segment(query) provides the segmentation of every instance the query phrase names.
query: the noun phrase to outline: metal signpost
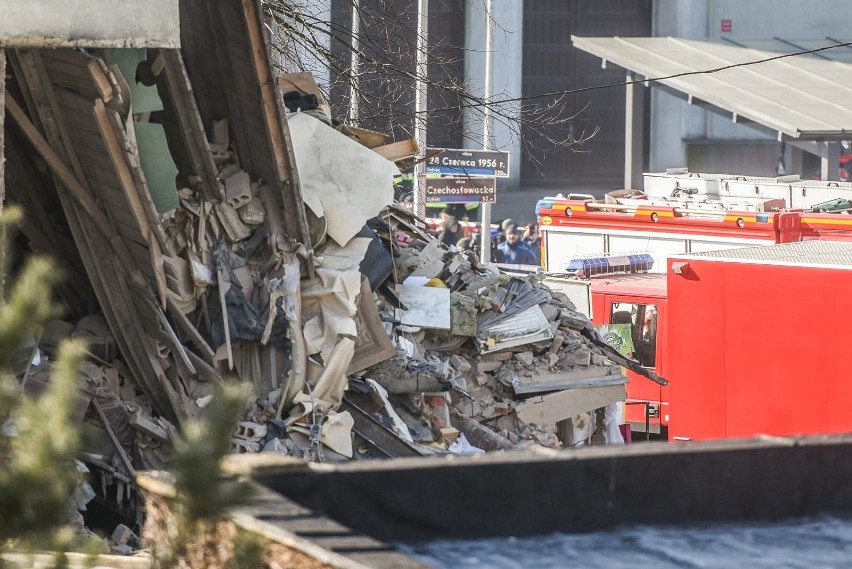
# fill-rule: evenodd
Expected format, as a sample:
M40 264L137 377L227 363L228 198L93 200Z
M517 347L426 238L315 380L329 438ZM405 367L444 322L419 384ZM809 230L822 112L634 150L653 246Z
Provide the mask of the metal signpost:
M482 177L476 178L426 178L425 194L427 203L492 203L496 201L496 179L492 177Z
M509 153L501 151L461 149L443 149L429 148L425 154L430 157L426 164L426 173L434 173L453 176L485 176L505 178L509 178Z

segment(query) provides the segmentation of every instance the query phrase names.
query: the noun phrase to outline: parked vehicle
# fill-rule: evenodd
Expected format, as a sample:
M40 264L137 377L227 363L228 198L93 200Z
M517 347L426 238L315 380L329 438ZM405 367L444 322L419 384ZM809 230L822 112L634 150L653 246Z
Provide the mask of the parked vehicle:
M633 432L672 441L749 437L764 434L779 436L852 432L852 382L847 381L849 363L841 356L852 340L852 330L843 321L852 308L852 299L841 291L852 289L852 243L823 241L792 243L672 256L667 261L668 274L646 274L597 276L586 281L590 291L594 324L629 324L635 350L632 358L671 381L663 387L629 371L625 417Z
M852 247L852 218L845 207L814 207L807 210L787 210L760 198L731 210L731 201L700 199L693 193L673 198L645 197L619 198L617 203L596 200L589 196L543 198L536 207L542 234L542 264L552 287L563 287L578 307L586 311L596 325L629 324L635 360L672 381L665 388L629 371L625 419L635 433L668 440L691 440L760 434L794 434L852 431L852 419L847 423L844 416L820 418L810 412L797 416L794 404L799 396L795 387L810 382L822 390L824 382L837 379L823 377L824 361L835 357L827 348L835 343L803 338L789 324L792 307L806 306L815 327L833 334L846 334L829 305L834 297L826 290L817 300L800 284L814 278L810 266L821 263L819 248ZM787 279L745 271L749 254L757 260L762 253L770 257L753 265L787 267ZM701 271L709 276L693 278L671 270L674 262L704 267L703 257L717 259ZM742 414L749 405L760 407L761 389L773 394L772 407L764 412ZM727 353L739 355L759 346L752 361L740 361L732 368ZM808 360L816 376L805 366L778 364L790 355ZM852 275L842 261L832 268L831 280ZM801 258L798 264L784 251L795 243ZM740 342L732 345L728 327L736 328ZM831 388L846 404L852 404L852 397ZM757 328L770 335L767 340L753 338ZM782 350L768 349L765 342L787 346ZM737 374L750 376L750 383L741 384ZM742 400L726 401L734 393L742 393ZM572 287L563 284L555 274L563 274ZM778 373L768 376L760 370L767 367ZM811 306L819 306L820 314L813 316ZM730 409L739 409L737 417L730 416ZM825 288L815 279L815 290Z
M649 272L662 272L668 255L740 247L748 245L783 243L802 240L801 214L780 211L744 210L732 210L722 206L721 202L707 202L700 205L681 200L656 201L637 199L628 203L610 204L587 198L573 199L569 198L544 198L537 203L537 216L542 239L542 265L546 272L566 272L571 261L576 259L626 255L632 253L651 254L654 263Z

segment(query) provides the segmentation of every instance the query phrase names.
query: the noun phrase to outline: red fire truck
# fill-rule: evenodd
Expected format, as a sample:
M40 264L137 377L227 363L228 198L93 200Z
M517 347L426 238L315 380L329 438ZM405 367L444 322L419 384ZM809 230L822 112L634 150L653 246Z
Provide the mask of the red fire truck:
M734 322L743 337L751 337L754 317L771 323L778 334L795 335L783 322L790 314L779 306L808 304L808 315L813 298L800 291L801 287L767 276L740 287L735 280L722 289L704 293L701 284L670 270L673 263L692 257L736 255L738 251L779 251L765 245L799 243L799 247L843 246L842 241L852 241L852 216L804 211L723 211L717 214L650 203L617 208L588 199L547 198L539 202L538 213L542 232L543 264L547 272L583 276L590 302L584 306L595 324L628 324L634 347L633 358L671 381L665 388L631 372L624 416L634 431L655 438L673 440L741 436L760 433L783 434L842 430L844 422L795 422L782 412L771 411L789 422L788 427L756 419L739 424L726 414L724 399L693 408L716 381L721 390L736 372L730 366L714 367L713 362L726 362L726 352L741 353L729 343L729 336L720 326ZM750 289L763 290L771 281L773 303L768 305ZM706 312L719 316L714 328L705 327ZM778 362L779 353L768 351L760 357ZM804 378L783 376L787 387ZM749 304L752 310L731 311L736 304ZM691 357L697 351L707 356L703 363ZM759 380L754 390L774 388ZM725 272L737 275L744 262ZM794 263L786 261L790 271L802 270ZM736 365L752 374L755 366L743 367L739 361ZM716 261L716 270L733 262ZM693 344L699 337L703 347L697 349ZM653 258L653 268L648 267L648 252ZM677 279L675 293L671 291L673 277ZM635 253L618 255L627 249ZM827 352L819 359L832 357Z
M797 241L802 240L801 214L787 211L737 210L717 202L698 204L673 200L633 200L629 203L609 204L590 199L570 196L566 198L544 198L537 203L536 210L542 241L542 265L546 272L555 273L565 272L570 261L578 258L626 254L636 252L651 254L655 263L649 272L661 272L669 255L675 254Z
M634 344L633 358L671 381L664 387L631 372L624 417L635 433L672 441L776 435L852 432L852 382L848 381L848 363L841 355L852 339L846 316L852 308L852 299L842 291L852 290L852 243L840 241L807 241L792 243L671 256L667 261L668 273L600 276L589 279L595 324L628 324Z

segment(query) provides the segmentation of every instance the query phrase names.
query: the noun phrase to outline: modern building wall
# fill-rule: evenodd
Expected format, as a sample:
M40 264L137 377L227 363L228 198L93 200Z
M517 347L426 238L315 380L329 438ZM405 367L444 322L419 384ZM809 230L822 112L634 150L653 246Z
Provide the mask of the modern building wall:
M841 0L691 0L654 0L653 35L714 40L747 40L781 38L789 41L832 38L844 40L850 38L848 13L850 4ZM781 145L772 137L713 113L692 107L683 101L656 89L651 94L651 111L649 171L661 171L671 167L696 166L726 168L729 151L719 146L726 144L737 149L738 161L731 167L751 172L729 172L773 175L774 161L781 151ZM731 31L722 32L722 20L730 20ZM691 155L694 165L688 163Z
M523 17L523 0L496 0L494 4L493 18L494 22L493 41L492 92L495 99L520 97L522 93ZM478 96L484 96L485 76L486 16L484 1L467 3L465 18L465 80L469 82L471 92ZM498 190L515 189L519 186L521 153L520 126L495 115L492 128L493 148L510 152L510 178L498 180ZM482 137L483 127L481 111L466 109L464 115L464 148L482 148Z
M318 85L324 92L328 92L331 79L328 63L315 51L298 42L288 41L279 27L273 27L273 33L274 41L281 42L283 47L290 52L287 56L280 52L273 51L273 63L284 72L290 73L304 71L310 71ZM327 50L331 48L331 40L330 31L332 19L331 6L332 0L298 0L304 11L316 17L319 26L325 33L317 33L310 30L305 30L305 34L311 34L313 38Z
M688 105L676 97L657 89L651 89L651 118L649 164L649 171L663 171L668 168L684 167L687 163L687 146L684 139L705 137L706 111ZM653 7L652 36L667 37L704 38L707 33L707 7L710 0L695 0L689 3L678 0L657 0Z

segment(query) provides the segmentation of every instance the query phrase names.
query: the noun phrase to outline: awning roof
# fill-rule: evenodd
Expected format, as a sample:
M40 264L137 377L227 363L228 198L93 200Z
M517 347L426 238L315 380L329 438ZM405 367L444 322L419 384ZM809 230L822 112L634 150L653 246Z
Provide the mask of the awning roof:
M815 141L852 140L852 47L843 46L809 55L790 57L758 64L661 80L654 83L684 96L694 104L710 105L728 113L738 122L752 122L793 139ZM780 39L755 41L723 42L678 38L624 38L614 37L584 38L572 36L573 46L649 79L710 70L732 65L766 59L779 55L846 43L843 39L789 41Z

